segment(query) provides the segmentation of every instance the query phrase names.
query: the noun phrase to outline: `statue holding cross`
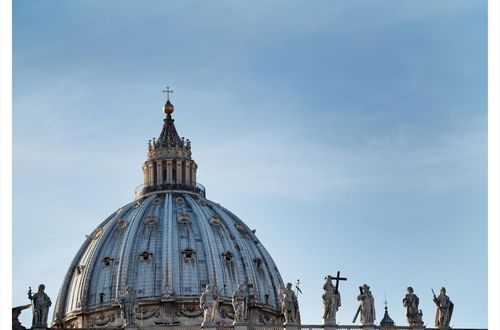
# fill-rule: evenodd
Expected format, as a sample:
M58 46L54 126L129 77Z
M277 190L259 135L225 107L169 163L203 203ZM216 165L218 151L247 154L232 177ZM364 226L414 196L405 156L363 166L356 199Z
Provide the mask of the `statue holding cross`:
M329 275L325 278L326 281L323 287L324 292L322 296L323 303L324 307L324 312L323 317L325 325L336 325L336 313L341 305L341 299L340 294L338 290L339 282L341 280L347 280L347 278L340 278L340 273L338 270L336 277ZM335 279L336 281L334 286L332 280Z

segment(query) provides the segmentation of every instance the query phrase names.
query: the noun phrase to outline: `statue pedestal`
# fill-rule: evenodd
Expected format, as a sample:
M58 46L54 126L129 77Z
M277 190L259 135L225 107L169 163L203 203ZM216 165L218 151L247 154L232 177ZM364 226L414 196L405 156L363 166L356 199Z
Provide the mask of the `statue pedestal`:
M234 328L234 330L247 330L248 328L248 324L249 323L240 321L236 321L232 324Z
M300 324L296 323L286 323L286 322L282 325L284 325L284 329L287 330L300 330L301 328L300 329Z
M216 330L216 324L212 322L204 322L201 324L201 328L204 330Z
M337 325L336 322L336 320L331 319L329 320L324 320L324 323L323 328L326 330L335 330Z
M421 330L425 329L425 326L423 325L417 324L419 325L411 324L410 323L410 327L412 327L412 329L417 330Z
M376 326L374 324L371 324L367 325L362 325L363 330L376 330Z

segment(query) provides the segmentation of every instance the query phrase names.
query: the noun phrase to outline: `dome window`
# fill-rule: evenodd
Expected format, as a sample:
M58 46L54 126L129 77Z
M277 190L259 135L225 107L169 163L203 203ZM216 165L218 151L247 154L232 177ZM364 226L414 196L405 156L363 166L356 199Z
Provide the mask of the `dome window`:
M182 251L184 261L188 262L189 261L194 260L195 252L195 250L189 248Z
M105 294L101 292L100 294L99 292L99 303L101 303L101 305L104 301L104 296Z
M209 224L215 225L219 225L221 224L221 220L219 216L215 215L214 216L210 218L209 222L211 223Z
M156 198L153 202L154 205L159 205L161 203L161 199L160 198Z
M145 224L148 226L153 226L157 224L158 220L158 218L156 216L152 215L148 215L145 219Z
M225 261L228 262L232 262L233 258L233 256L232 252L228 251L222 254L222 255Z
M108 256L103 258L102 263L104 267L107 267L112 265L114 259L111 257Z
M125 219L120 219L119 221L118 219L117 225L118 229L123 229L127 227L127 221L123 220Z
M180 215L179 215L177 219L178 223L183 225L187 225L191 223L191 221L188 214L184 213Z
M263 260L260 258L255 258L254 261L256 265L257 268L259 269L263 268L262 267Z
M81 275L83 271L84 267L84 265L78 265L78 267L77 265L75 269L76 271L76 275Z
M238 231L243 232L245 232L245 228L243 224L241 223L236 223L235 225L238 230Z
M184 203L184 199L181 197L177 197L176 200L177 203L179 204Z
M206 201L203 199L199 199L198 202L201 206L206 206Z
M144 251L139 254L141 262L142 261L143 261L147 262L151 260L152 260L152 252L148 251Z

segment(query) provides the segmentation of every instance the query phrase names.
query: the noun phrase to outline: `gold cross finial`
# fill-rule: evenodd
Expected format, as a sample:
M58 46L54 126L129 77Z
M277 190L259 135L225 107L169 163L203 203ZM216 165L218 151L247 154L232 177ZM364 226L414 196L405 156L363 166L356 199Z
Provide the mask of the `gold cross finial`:
M171 90L169 86L167 86L166 89L165 89L161 92L167 93L167 101L169 101L169 94L174 92L175 91Z

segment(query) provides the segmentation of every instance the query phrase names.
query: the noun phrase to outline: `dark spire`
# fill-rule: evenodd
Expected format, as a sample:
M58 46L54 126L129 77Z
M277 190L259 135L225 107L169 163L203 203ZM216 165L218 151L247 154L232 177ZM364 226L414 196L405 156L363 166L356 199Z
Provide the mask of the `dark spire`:
M163 128L160 135L154 144L154 148L186 148L186 145L179 136L177 132L174 124L174 120L169 112L164 120Z
M384 302L385 306L385 311L384 316L380 323L381 326L393 326L394 324L394 322L390 317L388 313L387 302L386 298Z
M163 108L164 113L167 115L164 121L163 128L157 140L153 140L153 146L155 149L164 148L183 148L189 151L190 147L190 144L189 140L184 141L184 138L180 138L177 132L174 124L174 120L171 115L174 111L174 107L170 101L169 94L175 92L167 86L163 92L167 93L167 100Z

